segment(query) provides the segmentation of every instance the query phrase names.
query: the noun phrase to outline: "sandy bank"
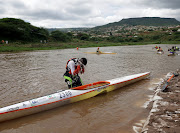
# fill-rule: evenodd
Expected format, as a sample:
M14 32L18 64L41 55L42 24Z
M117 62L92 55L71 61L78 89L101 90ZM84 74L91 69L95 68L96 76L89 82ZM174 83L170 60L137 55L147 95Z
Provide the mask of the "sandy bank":
M174 73L179 74L180 74L180 70L177 70L177 72L172 72L168 73L165 79L155 88L155 92L153 97L149 105L148 104L148 108L150 111L149 115L145 123L141 132L144 133L179 133L180 129L180 75L177 75L172 78L168 83L168 85L167 87L163 92L162 89L167 81Z

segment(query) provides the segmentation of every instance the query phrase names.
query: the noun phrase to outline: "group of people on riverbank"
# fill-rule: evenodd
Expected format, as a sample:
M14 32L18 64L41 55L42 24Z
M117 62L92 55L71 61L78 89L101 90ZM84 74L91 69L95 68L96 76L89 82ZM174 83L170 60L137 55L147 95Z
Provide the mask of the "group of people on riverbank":
M0 43L3 44L8 44L8 40L4 41L5 40L1 40Z

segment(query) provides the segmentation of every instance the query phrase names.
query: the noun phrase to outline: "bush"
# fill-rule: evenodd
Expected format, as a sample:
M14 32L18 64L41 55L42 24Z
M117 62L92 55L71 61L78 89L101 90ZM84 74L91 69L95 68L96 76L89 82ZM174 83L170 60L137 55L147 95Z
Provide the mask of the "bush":
M68 34L67 36L67 34L62 32L58 30L54 31L52 31L51 34L51 38L55 41L67 42L71 40L71 36Z
M0 19L0 31L1 29L0 36L5 40L9 40L16 41L18 40L26 42L32 42L37 41L43 39L43 40L46 39L47 41L49 34L48 36L48 31L42 28L39 28L31 25L31 24L20 19L10 18L2 18L4 19Z

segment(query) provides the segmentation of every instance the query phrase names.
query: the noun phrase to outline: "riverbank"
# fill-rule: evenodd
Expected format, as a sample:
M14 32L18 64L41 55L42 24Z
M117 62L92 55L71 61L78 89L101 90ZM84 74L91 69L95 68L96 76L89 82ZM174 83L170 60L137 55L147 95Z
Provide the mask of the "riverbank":
M154 44L158 44L160 43L150 42L125 42L121 43L105 42L99 42L81 41L75 41L73 42L68 42L64 43L58 42L38 43L28 43L26 44L18 43L0 44L0 52L17 52L26 51L43 50L50 50L61 49L74 48L79 47L79 48L96 47L100 47L115 46L119 46L136 45L143 45ZM179 44L179 42L163 42L163 44Z
M0 48L0 52L16 52L25 51L42 50L51 50L60 49L75 48L79 47L79 48L96 47L101 47L112 46L116 46L133 45L144 45L147 43L117 43L103 42L99 42L101 43L97 42L93 43L93 42L82 41L80 42L76 42L62 43L58 42L54 43L56 42L50 43L52 42L48 43L37 43L21 44L7 44L9 45L3 44L3 45L1 44Z
M169 79L171 77L173 73L172 72L167 74L166 79L165 79L155 88L155 92L153 97L147 109L151 110L150 111L149 115L143 127L142 132L143 133L178 133L180 130L180 87L180 70L177 70L176 74L179 74L175 76L169 81L168 86L163 92L162 89L168 78Z

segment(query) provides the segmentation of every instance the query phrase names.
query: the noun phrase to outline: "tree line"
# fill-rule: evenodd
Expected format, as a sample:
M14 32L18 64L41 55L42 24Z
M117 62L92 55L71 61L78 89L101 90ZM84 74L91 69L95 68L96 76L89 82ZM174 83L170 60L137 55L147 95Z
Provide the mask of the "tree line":
M129 35L125 37L123 36L115 36L111 33L110 36L105 38L101 37L94 37L87 33L78 32L76 36L74 36L72 32L63 32L59 30L52 31L50 32L46 29L41 27L37 27L32 25L28 22L26 22L20 19L12 18L2 18L4 19L0 19L0 40L7 40L10 42L18 42L22 43L35 42L45 42L51 41L49 42L70 42L74 40L80 40L91 41L95 42L99 41L114 42L114 43L121 42L143 42L156 41L160 42L165 41L180 41L180 32L177 32L177 29L171 34L164 32L151 31L147 34L141 33L143 34L140 34L136 37L130 37ZM104 33L99 33L102 34Z
M50 34L49 31L46 29L41 27L37 27L32 25L28 22L26 22L20 19L12 18L2 18L4 19L0 19L0 40L6 40L16 42L20 42L24 43L29 42L38 42L41 40L59 41L65 42L70 41L71 41L72 38L72 34L70 33L64 33L60 31L52 31Z

